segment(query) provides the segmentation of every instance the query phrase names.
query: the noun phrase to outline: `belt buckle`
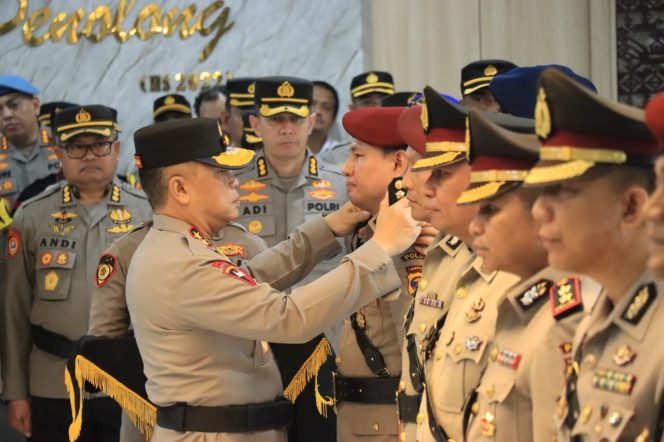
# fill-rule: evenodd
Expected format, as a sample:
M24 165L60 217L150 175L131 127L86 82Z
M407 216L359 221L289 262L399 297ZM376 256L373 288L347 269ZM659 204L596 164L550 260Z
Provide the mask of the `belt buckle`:
M337 374L339 374L335 371L332 372L333 390L333 409L336 415L337 411L337 399L336 382Z

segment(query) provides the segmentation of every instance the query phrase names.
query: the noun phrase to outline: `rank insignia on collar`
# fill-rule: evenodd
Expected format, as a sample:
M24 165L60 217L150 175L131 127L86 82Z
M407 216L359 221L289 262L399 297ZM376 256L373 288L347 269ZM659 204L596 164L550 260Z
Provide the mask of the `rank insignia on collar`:
M242 201L246 201L254 203L257 202L270 199L269 198L269 197L270 196L257 193L253 190L250 194L241 196L238 198Z
M318 176L318 170L317 161L316 157L312 156L309 159L309 174L316 176Z
M43 127L40 131L41 143L42 145L47 146L51 144L51 137L48 131L44 128Z
M631 374L614 370L604 369L598 369L593 373L592 382L593 387L602 390L625 395L630 395L637 378Z
M200 241L206 245L207 247L216 251L217 250L216 248L209 239L204 236L198 229L194 227L190 227L189 230L190 235L194 238Z
M533 285L520 295L518 296L517 300L519 304L523 310L527 310L540 301L546 298L553 283L549 280L543 279Z
M117 260L115 256L107 253L101 256L97 267L96 274L96 279L97 287L101 288L110 280L116 271L116 266Z
M366 320L364 315L360 312L356 312L353 316L353 318L358 327L363 330L366 328Z
M626 344L618 348L615 352L612 358L613 362L620 366L624 366L630 364L636 357L636 353L630 346Z
M20 251L21 243L21 236L19 231L14 228L10 228L8 232L7 247L9 259L14 259Z
M121 189L119 185L113 184L112 186L110 199L111 201L116 203L120 202L121 196Z
M417 290L419 281L420 281L422 274L422 265L416 265L414 266L410 266L406 267L407 276L406 276L408 285L407 288L408 293L411 297L414 296Z
M562 280L550 288L550 301L553 316L557 321L584 309L583 308L579 278L575 276Z
M7 151L9 148L9 143L7 138L5 137L1 137L0 145L0 149L3 151Z
M62 203L64 204L68 204L72 202L72 193L73 193L72 189L70 185L65 185L62 189Z
M266 162L265 158L261 156L257 159L256 163L259 177L264 177L268 175L267 163Z
M450 249L455 250L461 246L462 242L459 238L454 236L450 236L445 242L445 243Z
M315 199L322 200L327 200L332 198L336 196L336 192L321 188L322 189L312 190L308 191L309 196L310 196Z
M634 325L637 325L643 317L657 296L657 291L654 283L649 283L638 288L635 292L629 304L621 314L622 319Z
M228 257L237 257L244 260L245 254L245 249L242 245L232 244L224 244L216 249L223 254Z
M251 191L256 191L261 190L266 188L267 186L266 184L259 181L254 180L250 180L238 186L240 190Z
M249 273L231 263L224 261L216 261L212 263L212 267L216 268L220 270L225 274L236 279L246 283L252 286L258 285Z
M516 370L522 358L521 354L504 349L503 349L498 352L496 359L496 362L503 366Z

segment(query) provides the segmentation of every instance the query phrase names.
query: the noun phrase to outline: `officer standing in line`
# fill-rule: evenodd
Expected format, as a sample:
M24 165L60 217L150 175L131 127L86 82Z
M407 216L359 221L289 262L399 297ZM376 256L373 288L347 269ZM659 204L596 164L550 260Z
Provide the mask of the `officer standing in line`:
M196 96L194 103L194 109L197 117L218 119L221 123L221 118L226 106L227 97L226 96L226 86L216 86L202 91Z
M313 127L315 116L310 113L312 83L306 80L289 77L266 77L257 79L255 83L256 116L250 116L253 128L263 141L263 149L256 154L256 159L252 165L238 174L240 197L240 222L252 233L259 236L272 246L283 240L301 224L322 214L328 214L340 208L347 199L343 176L332 166L319 163L306 146L307 139ZM273 344L272 348L284 380L286 394L295 404L295 420L290 432L290 441L306 441L313 434L319 434L322 440L335 440L336 419L331 407L333 394L331 382L336 344L336 328L325 331L331 334L332 346L323 333L303 345ZM309 282L336 267L339 262L340 254L312 270L303 283Z
M535 114L537 134L542 141L540 161L528 174L524 183L543 189L533 207L533 214L540 225L539 234L548 253L549 264L562 270L588 275L605 288L592 311L577 328L572 347L572 366L555 415L559 440L614 440L649 441L658 432L664 387L664 353L655 349L661 349L661 325L664 318L663 286L648 272L648 244L646 218L649 195L654 188L653 162L660 149L645 123L643 111L599 96L555 69L546 69L541 73ZM560 303L573 298L575 294L573 290L554 294Z
M335 401L337 405L337 426L338 440L345 442L365 440L378 441L392 441L396 438L398 424L395 399L401 368L401 357L400 346L402 340L401 323L415 291L421 274L424 255L415 250L414 245L393 260L402 282L401 294L395 298L376 299L353 314L345 322L337 360L338 368L334 378ZM348 247L351 249L371 237L380 203L389 185L396 198L406 196L401 180L392 181L403 176L408 169L408 160L406 154L406 143L398 132L398 120L406 107L357 109L344 115L343 126L354 139L349 157L343 169L350 200L354 205L370 212L374 217L369 222L365 233L358 231Z
M117 140L115 116L109 108L97 104L66 109L56 114L55 129L58 146L56 152L66 179L22 205L17 212L7 240L8 274L4 304L2 374L4 385L3 398L8 401L8 420L11 426L35 441L67 440L71 409L63 379L65 362L77 339L86 332L88 325L91 285L97 258L109 244L152 215L144 195L115 179L120 146ZM119 410L109 398L89 399L83 440L98 441L117 440L119 425Z
M393 78L390 73L381 71L370 71L355 76L351 81L350 89L351 101L349 104L349 110L359 109L365 107L378 107L382 106L382 99L396 92ZM345 141L328 148L319 159L330 164L338 165L342 167L349 155L351 142Z
M374 238L349 256L329 274L288 294L276 290L265 283L257 283L253 276L282 288L289 287L303 277L322 259L341 248L334 235L347 235L367 214L355 212L350 204L324 218L316 217L291 233L289 240L261 254L249 263L250 271L237 267L215 249L208 237L238 215L237 179L226 170L247 165L253 157L240 150L226 151L219 142L219 130L215 120L196 119L189 121L169 122L140 129L135 136L141 179L155 211L154 224L134 255L128 272L127 301L147 377L148 396L158 406L155 440L166 441L200 440L205 437L235 441L283 441L292 410L290 402L279 398L284 390L271 352L260 344L261 339L294 343L304 341L376 297L395 293L401 284L389 256L402 252L418 235L419 229L412 219L406 200L389 207L384 202ZM308 435L308 441L325 435L317 433ZM164 275L160 281L153 281L154 274ZM189 149L182 149L182 143L191 143Z
M189 101L183 96L179 94L170 94L157 98L153 104L153 117L155 123L166 121L173 119L192 118L192 110Z
M468 109L489 112L500 112L501 110L499 105L491 94L490 83L495 76L510 71L518 66L508 61L496 59L491 60L480 60L472 62L462 68L461 73L461 89L462 97L461 104Z
M537 196L537 191L523 188L522 184L530 168L536 163L539 144L535 134L519 134L503 129L474 110L469 113L469 127L471 174L470 184L458 200L458 204L478 204L481 208L469 226L473 238L473 248L482 259L484 268L512 273L520 277L520 281L503 294L498 294L496 329L487 367L476 390L477 401L468 401L464 414L470 418L469 426L463 430L467 440L481 440L486 437L505 442L550 441L552 436L552 420L557 396L569 365L571 341L584 311L590 311L601 289L599 285L586 277L570 275L548 266L546 252L538 237L537 226L531 212L532 204ZM550 292L560 293L570 289L577 294L562 304L557 296L550 298Z
M226 86L228 97L225 104L225 110L222 114L221 123L224 133L228 134L231 140L232 146L245 146L242 144L243 130L243 113L247 111L253 111L255 108L255 101L254 97L256 84L255 83L256 78L248 77L241 77L228 80Z

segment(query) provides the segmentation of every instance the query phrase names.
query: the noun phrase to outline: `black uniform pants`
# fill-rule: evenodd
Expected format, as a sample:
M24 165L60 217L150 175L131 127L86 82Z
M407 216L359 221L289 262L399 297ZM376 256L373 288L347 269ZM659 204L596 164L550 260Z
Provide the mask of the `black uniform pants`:
M32 397L31 399L31 416L32 436L28 441L33 442L69 442L68 430L72 420L70 401L66 399L55 399ZM121 418L121 409L111 398L103 397L85 400L83 411L83 422L79 442L118 442Z

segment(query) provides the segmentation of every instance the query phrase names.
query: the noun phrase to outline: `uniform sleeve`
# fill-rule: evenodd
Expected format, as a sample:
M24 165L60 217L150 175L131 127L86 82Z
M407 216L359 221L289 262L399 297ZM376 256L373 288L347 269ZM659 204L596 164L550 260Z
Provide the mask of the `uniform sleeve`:
M28 399L29 395L29 360L32 344L30 315L33 299L35 268L36 229L25 215L24 211L19 209L14 219L12 232L19 235L18 248L12 258L8 250L12 247L9 242L4 252L7 264L5 291L2 304L2 377L4 386L3 397L6 400Z
M108 248L100 258L97 270L97 274L93 276L94 280L91 297L90 316L88 334L93 336L114 338L126 335L129 329L130 319L126 301L125 287L128 262L120 246L115 242ZM109 260L113 260L114 267L110 276L103 280L99 277L100 270Z
M318 217L302 225L292 232L287 239L246 262L250 270L258 281L266 283L279 290L286 290L307 276L316 265L323 260L333 256L342 248L335 236L322 217Z
M174 293L171 301L172 311L182 325L210 330L251 340L268 340L279 343L301 343L309 340L326 328L331 326L374 299L399 289L401 283L390 258L376 242L370 241L361 248L346 257L337 269L309 284L295 289L288 296L264 283L256 285L251 278L232 272L240 269L202 257L183 268L177 280L185 282Z

